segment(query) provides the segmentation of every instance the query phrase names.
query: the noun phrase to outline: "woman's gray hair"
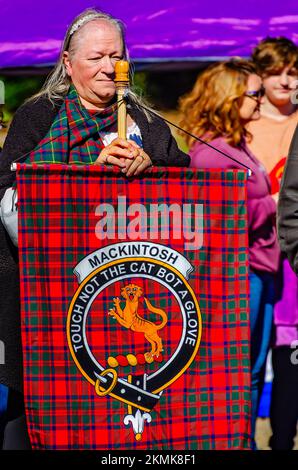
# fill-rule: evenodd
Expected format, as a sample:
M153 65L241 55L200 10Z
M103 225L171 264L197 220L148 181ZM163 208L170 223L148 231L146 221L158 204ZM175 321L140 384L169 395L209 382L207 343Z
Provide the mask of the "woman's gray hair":
M73 20L68 29L64 38L60 54L59 59L54 68L47 78L41 90L29 100L36 99L40 97L47 97L53 104L57 100L64 99L67 94L71 84L71 80L66 71L63 56L64 52L67 51L72 55L74 51L74 43L73 39L76 38L77 34L81 27L92 21L99 20L105 20L114 25L119 32L122 40L123 48L123 59L129 61L129 54L126 46L124 30L124 24L119 20L108 14L96 9L91 8L85 10ZM128 94L128 98L143 111L149 120L151 120L150 114L141 108L142 104L148 106L136 93L129 89ZM130 63L130 75L131 83L133 83L133 69Z

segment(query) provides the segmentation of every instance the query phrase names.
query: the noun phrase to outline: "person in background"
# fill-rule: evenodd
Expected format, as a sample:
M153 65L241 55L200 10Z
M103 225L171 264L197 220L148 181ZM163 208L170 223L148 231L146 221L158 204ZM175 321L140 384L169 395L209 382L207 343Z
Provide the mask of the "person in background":
M3 127L4 127L3 122L3 112L2 105L0 105L0 132ZM1 154L2 148L0 144L0 156Z
M257 45L252 54L252 59L257 69L258 74L262 77L265 94L260 110L260 119L249 122L247 128L251 135L251 140L247 143L250 149L264 165L270 175L272 183L272 194L278 193L283 167L289 150L289 146L298 122L298 112L297 103L292 102L291 97L297 87L298 73L298 47L289 39L282 37L276 38L266 38Z
M252 174L248 179L248 206L249 265L250 299L251 350L252 383L252 436L254 436L255 424L264 375L266 359L270 341L274 298L274 283L278 265L278 249L275 224L276 204L271 196L269 176L263 166L248 148L247 143L249 136L246 125L249 121L259 119L260 115L260 107L263 97L262 79L256 74L255 66L249 62L237 59L209 66L198 78L191 92L180 101L180 110L184 116L181 125L185 130L204 139L220 150L234 158L236 162L220 154L190 137L187 140L190 147L191 166L198 168L243 168L242 163L251 168Z
M293 135L298 122L298 113L297 104L293 98L293 91L297 88L298 72L298 47L289 39L283 37L267 38L260 42L253 51L252 58L258 72L262 78L265 91L265 97L260 109L260 120L248 122L247 128L253 137L248 143L249 148L263 164L270 175L272 196L277 200L284 167ZM272 355L273 376L270 416L271 426L273 434L270 440L270 445L273 450L289 450L293 448L298 416L298 367L292 364L291 357L293 350L291 346L298 340L298 282L297 277L291 268L285 255L283 255L277 279L276 292L276 302L274 308L274 333Z
M0 447L2 447L1 443L3 442L4 430L6 419L7 402L8 394L8 387L0 383ZM0 106L0 130L2 129L3 125L3 112L1 104ZM2 149L0 145L0 158Z

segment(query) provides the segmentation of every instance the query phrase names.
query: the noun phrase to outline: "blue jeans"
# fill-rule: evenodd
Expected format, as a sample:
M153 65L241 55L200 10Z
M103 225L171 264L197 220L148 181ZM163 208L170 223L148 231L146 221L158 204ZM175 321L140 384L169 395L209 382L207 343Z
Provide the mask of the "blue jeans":
M266 272L250 272L249 276L250 288L250 317L251 339L251 370L252 376L251 380L252 394L252 437L255 433L255 427L260 399L264 381L267 354L269 350L273 317L273 310L275 294L274 289L274 275Z
M6 416L8 401L8 396L9 388L4 385L0 384L0 449L2 449L2 445L3 441L5 424Z
M28 433L24 411L24 398L21 393L13 389L0 384L0 450L26 450L31 449L31 446Z

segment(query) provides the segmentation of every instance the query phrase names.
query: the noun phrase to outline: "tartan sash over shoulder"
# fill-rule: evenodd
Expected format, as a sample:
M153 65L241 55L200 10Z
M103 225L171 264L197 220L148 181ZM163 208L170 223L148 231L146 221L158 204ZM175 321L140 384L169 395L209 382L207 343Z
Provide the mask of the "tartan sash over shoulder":
M39 165L17 164L22 333L26 414L33 449L91 449L95 450L138 449L222 450L250 448L250 379L248 289L248 245L246 211L246 173L240 170L217 171L153 168L143 178L127 179L117 170L94 165Z
M27 159L27 162L36 163L58 163L81 164L91 164L95 162L104 146L99 134L100 131L107 130L117 119L117 103L111 106L99 114L93 114L81 105L76 89L71 85L70 90L55 119L48 133L31 153Z

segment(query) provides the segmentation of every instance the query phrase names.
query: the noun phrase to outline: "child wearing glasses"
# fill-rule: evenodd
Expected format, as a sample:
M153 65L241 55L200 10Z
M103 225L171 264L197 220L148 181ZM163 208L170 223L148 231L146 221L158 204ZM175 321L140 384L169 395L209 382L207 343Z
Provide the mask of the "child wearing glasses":
M191 166L199 168L243 168L242 163L253 171L247 182L248 201L247 205L248 217L249 252L250 310L251 338L252 394L252 436L254 436L255 423L263 380L263 372L269 347L273 313L275 273L278 269L279 248L277 243L275 223L276 204L270 193L270 179L264 167L247 147L250 136L246 128L247 123L259 119L264 92L261 79L252 63L242 60L236 59L209 66L198 78L191 92L181 99L180 108L183 114L182 128L204 139L220 150L231 156L234 160L228 158L190 137L186 140L190 146Z
M261 116L259 120L248 123L247 128L253 137L248 144L250 149L263 164L270 175L273 196L277 200L281 178L292 138L298 122L297 97L296 89L298 84L298 47L291 41L283 37L277 38L267 38L259 43L253 52L252 57L256 67L263 80L265 91L265 96L260 109ZM298 366L292 360L295 344L298 345L298 283L297 278L283 254L277 279L276 292L276 301L274 309L274 334L272 354L273 379L270 418L273 434L270 440L270 447L275 450L289 450L293 448L298 416Z

